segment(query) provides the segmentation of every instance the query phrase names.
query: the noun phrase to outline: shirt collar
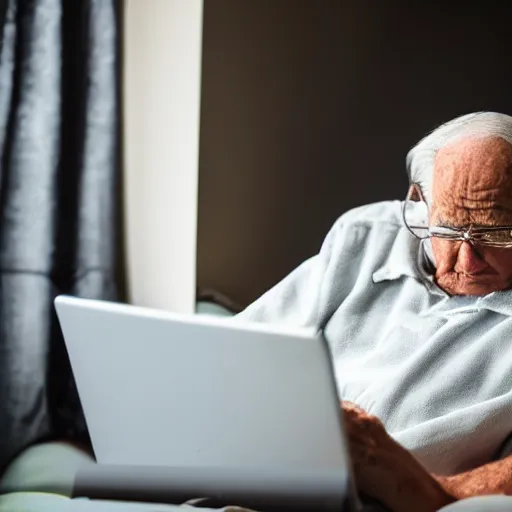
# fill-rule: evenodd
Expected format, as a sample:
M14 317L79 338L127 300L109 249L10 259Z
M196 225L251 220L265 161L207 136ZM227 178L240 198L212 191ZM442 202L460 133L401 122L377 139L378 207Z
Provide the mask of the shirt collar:
M414 237L405 227L398 229L393 245L383 263L372 275L373 283L396 280L404 276L414 278L427 283L433 283L433 256L428 244L431 241L420 241Z
M512 290L505 290L507 291L495 292L479 298L480 303L480 307L507 316L512 316Z

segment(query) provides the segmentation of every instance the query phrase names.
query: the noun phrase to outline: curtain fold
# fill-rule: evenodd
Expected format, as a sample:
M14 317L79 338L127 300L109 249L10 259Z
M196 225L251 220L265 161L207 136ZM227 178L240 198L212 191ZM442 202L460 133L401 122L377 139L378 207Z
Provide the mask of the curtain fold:
M8 0L3 30L0 60L0 420L0 469L18 452L34 442L48 438L66 438L87 443L87 433L64 345L53 308L53 298L60 293L117 301L122 285L117 266L121 260L120 217L119 57L120 4L115 0Z

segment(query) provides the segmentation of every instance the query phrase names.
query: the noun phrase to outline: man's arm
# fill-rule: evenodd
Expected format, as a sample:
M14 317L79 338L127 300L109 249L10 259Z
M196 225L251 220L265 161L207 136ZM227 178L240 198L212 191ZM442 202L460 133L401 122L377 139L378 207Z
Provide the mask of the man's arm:
M492 494L505 494L512 495L512 455L502 460L496 461L463 473L451 476L439 476L433 475L435 479L439 482L446 492L457 499L461 499L474 496Z
M439 476L430 474L417 460L414 456L390 437L379 419L367 413L354 404L342 401L346 428L356 481L360 491L380 501L394 512L435 512L444 506L460 499L487 494L512 494L512 456L457 475L449 476Z
M401 457L405 471L397 480L403 485L398 485L398 491L384 502L394 512L399 512L407 510L421 510L427 512L436 512L440 508L458 500L477 496L497 494L502 495L512 495L512 456L505 459L484 465L469 471L455 475L447 476L428 475L419 470L414 463L410 463L406 457Z

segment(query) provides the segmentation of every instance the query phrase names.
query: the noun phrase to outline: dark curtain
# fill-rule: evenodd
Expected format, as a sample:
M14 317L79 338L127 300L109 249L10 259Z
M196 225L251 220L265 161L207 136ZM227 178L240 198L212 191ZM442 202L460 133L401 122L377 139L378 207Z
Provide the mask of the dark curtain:
M119 110L120 3L115 0L5 0L0 55L0 442L0 469L21 450L37 441L62 438L87 442L87 433L63 342L53 308L53 299L60 293L112 300L120 299L122 276L120 269L120 177Z

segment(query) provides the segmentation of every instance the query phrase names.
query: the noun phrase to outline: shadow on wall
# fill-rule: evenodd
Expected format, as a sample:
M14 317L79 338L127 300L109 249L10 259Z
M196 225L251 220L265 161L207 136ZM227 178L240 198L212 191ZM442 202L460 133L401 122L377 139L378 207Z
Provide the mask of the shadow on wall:
M469 111L490 110L512 113L512 72L505 57L510 47L508 21L512 14L512 5L487 7L485 12L468 2L462 7L427 5L411 8L400 2L373 3L371 8L359 1L255 0L205 0L204 21L197 272L199 287L219 290L234 300L246 306L305 259L317 252L327 231L338 216L354 206L385 199L400 199L406 194L405 153L419 138L442 122Z

